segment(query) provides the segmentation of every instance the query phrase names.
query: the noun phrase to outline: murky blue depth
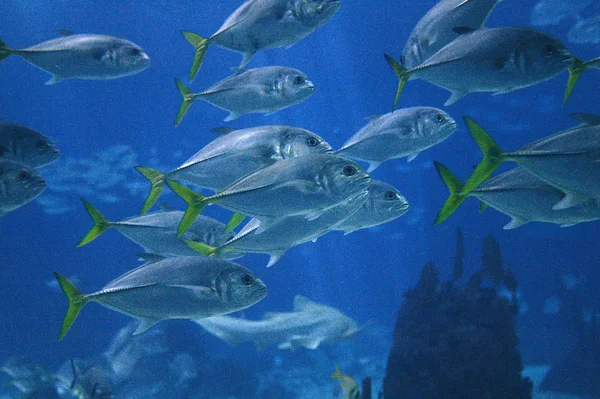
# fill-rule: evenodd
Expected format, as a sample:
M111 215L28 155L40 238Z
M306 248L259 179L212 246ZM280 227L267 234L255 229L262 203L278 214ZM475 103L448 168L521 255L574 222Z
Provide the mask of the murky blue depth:
M82 292L95 292L115 277L137 266L140 248L113 230L80 249L76 245L93 224L79 198L91 201L111 222L139 213L150 184L133 167L141 164L163 171L172 170L216 137L210 129L223 126L241 128L271 124L298 126L317 133L337 149L366 124L365 116L390 112L398 81L383 57L384 52L398 58L412 29L435 1L345 1L329 22L290 48L261 51L247 67L278 65L301 69L315 85L315 93L304 102L269 115L247 114L231 122L223 122L228 113L201 101L196 102L179 127L173 127L181 99L173 77L186 81L195 51L180 33L183 28L209 37L239 5L241 1L181 1L163 6L156 2L4 0L0 9L0 38L13 48L23 48L56 37L58 29L118 36L140 45L153 61L150 68L134 76L105 81L68 80L47 87L48 74L13 55L0 63L0 119L32 127L50 137L61 151L60 161L40 170L49 187L37 200L0 218L0 316L0 364L13 357L31 358L53 372L70 359L101 359L116 332L131 319L96 305L87 305L63 342L56 339L68 303L52 277L54 270L74 279ZM162 321L154 327L170 371L164 371L165 363L149 361L137 385L150 387L164 376L173 398L206 397L254 398L271 383L277 383L302 397L342 397L331 376L337 364L357 381L369 375L380 388L402 294L416 283L422 267L430 260L440 268L443 281L450 278L457 226L465 233L467 274L479 268L483 237L490 233L502 244L504 263L509 264L518 278L521 312L517 319L523 364L549 366L565 357L575 342L561 318L564 281L589 317L600 309L598 254L599 221L566 228L534 222L511 231L501 229L510 219L492 208L479 215L477 200L469 199L445 224L431 225L448 194L433 166L434 159L447 165L464 180L482 157L461 119L466 114L479 122L507 151L516 149L529 142L578 124L568 113L579 112L600 114L599 71L592 69L583 75L565 108L561 106L568 73L532 87L497 96L474 93L446 108L447 92L420 79L408 83L398 107L430 106L442 109L458 122L458 131L408 164L405 158L384 162L371 176L396 186L411 204L406 215L383 225L344 236L339 230L291 249L274 266L267 269L268 255L251 254L236 260L259 276L270 290L267 297L243 313L249 319L260 319L265 312L291 311L296 294L341 310L364 328L350 342L288 352L272 347L259 351L249 342L233 348L190 321ZM585 61L600 56L600 3L593 2L579 12L568 0L500 1L487 23L487 27L524 26L544 31L562 40L572 53ZM230 75L242 56L213 45L191 87L195 93ZM185 203L166 188L160 201L185 211ZM226 223L231 213L212 205L205 213ZM195 375L178 380L186 370L195 369ZM211 379L221 388L206 387ZM546 15L543 6L557 11Z

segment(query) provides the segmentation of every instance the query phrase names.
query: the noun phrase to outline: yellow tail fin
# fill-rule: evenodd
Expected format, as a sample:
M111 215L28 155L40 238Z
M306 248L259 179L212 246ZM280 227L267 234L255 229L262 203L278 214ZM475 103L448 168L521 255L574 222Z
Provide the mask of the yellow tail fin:
M53 273L63 291L66 295L69 301L69 306L60 331L58 341L62 340L69 330L83 307L87 304L88 301L83 293L78 290L72 283L59 273L55 272Z
M190 71L189 78L189 82L192 82L195 77L199 71L201 67L208 48L209 44L208 40L203 37L192 32L186 31L184 30L181 32L184 37L196 50L192 66Z
M193 102L193 94L191 90L182 82L179 79L175 78L175 81L178 89L183 98L183 100L179 110L177 114L175 122L175 126L179 125L191 106Z
M174 181L166 180L167 183L171 189L185 201L189 204L178 228L178 237L181 237L189 228L203 209L208 203L207 198L197 193L183 185Z
M140 214L142 215L148 212L156 202L161 194L164 187L164 183L165 175L158 171L154 169L140 166L136 166L135 169L143 176L150 181L151 185L151 189L142 207Z
M14 49L13 51L5 42L0 39L0 61L1 61L10 55L14 53Z
M91 217L94 223L94 225L86 235L82 239L76 247L80 247L94 240L101 234L111 227L111 223L89 202L82 198L80 198L86 210Z

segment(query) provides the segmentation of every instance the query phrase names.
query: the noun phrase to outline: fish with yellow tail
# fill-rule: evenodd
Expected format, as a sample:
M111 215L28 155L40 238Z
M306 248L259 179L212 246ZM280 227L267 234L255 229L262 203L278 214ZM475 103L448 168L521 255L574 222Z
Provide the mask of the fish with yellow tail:
M339 366L336 365L336 370L332 377L333 379L338 380L341 388L345 395L343 399L361 399L361 395L359 387L357 382L355 381L349 376L341 373Z
M393 107L395 109L405 85L409 79L421 78L435 85L446 89L451 92L450 98L446 101L445 106L451 105L469 93L482 92L491 92L495 95L506 93L551 79L566 70L573 63L574 59L563 44L557 39L547 34L526 28L508 27L476 30L469 27L457 27L453 30L461 35L419 65L411 69L407 69L387 54L385 56L389 65L398 78L399 83Z
M169 258L147 263L118 277L99 291L87 295L78 290L73 284L60 274L54 273L59 284L69 301L69 306L60 331L59 340L63 339L84 306L91 301L141 321L133 335L145 332L160 320L177 319L196 319L235 312L253 305L263 299L267 294L267 289L264 283L249 270L237 264L223 260L194 256L186 257Z
M196 51L189 77L190 82L194 79L200 69L209 46L215 45L243 54L243 59L237 68L242 68L249 63L255 54L261 50L282 47L288 48L314 31L324 24L336 13L340 6L340 2L332 0L249 0L244 3L228 17L219 30L211 36L206 38L188 31L181 31L184 38L194 47Z
M571 115L581 124L574 127L543 138L523 146L516 151L506 152L497 144L483 128L470 118L465 117L465 122L470 133L483 153L483 158L465 184L460 195L465 196L490 176L492 172L506 160L515 162L540 179L565 193L564 197L553 206L554 210L566 209L586 202L590 199L600 199L600 181L596 178L600 172L600 117L590 114L576 113Z

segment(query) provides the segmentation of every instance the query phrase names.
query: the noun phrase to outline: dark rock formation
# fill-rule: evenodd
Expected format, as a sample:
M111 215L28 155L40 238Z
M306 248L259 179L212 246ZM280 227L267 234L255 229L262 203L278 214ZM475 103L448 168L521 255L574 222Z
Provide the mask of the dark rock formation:
M482 276L487 275L497 281L501 280L499 271L500 253L498 245L487 238L485 248L490 248L489 253L484 250L485 268L484 273L476 273L463 288L455 283L440 284L438 271L433 264L426 265L422 272L420 281L416 287L406 292L405 299L400 308L394 334L394 343L389 356L384 384L384 398L389 399L520 399L531 398L532 383L527 379L521 378L522 365L514 326L517 306L505 298L498 296L495 288L485 287Z

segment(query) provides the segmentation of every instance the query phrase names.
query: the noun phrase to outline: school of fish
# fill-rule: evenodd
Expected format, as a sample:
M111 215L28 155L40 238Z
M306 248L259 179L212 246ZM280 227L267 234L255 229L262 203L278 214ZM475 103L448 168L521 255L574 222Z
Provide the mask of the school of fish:
M444 141L456 131L458 123L444 110L420 105L366 118L368 123L335 151L323 137L300 127L277 125L214 129L218 136L173 171L159 171L141 164L135 168L151 185L140 214L112 223L87 200L81 199L94 224L78 245L86 245L111 228L142 247L145 263L115 278L96 292L85 294L58 272L55 277L70 303L58 337L63 340L82 308L91 301L139 320L135 334L143 333L161 320L189 319L230 343L253 341L259 345L276 343L282 348L316 348L322 343L352 337L359 329L354 321L337 310L297 296L292 314L270 314L259 322L224 316L256 304L267 295L267 287L251 270L231 261L250 253L268 254L271 267L291 248L337 230L348 233L390 222L409 211L409 202L397 188L370 177L382 162L406 157L409 163L421 152ZM541 83L569 70L565 103L585 69L600 68L599 58L585 62L571 54L561 40L534 29L522 27L485 28L484 24L500 0L442 0L426 13L412 31L398 60L385 53L385 59L399 81L393 109L397 107L407 80L419 78L449 91L448 107L469 93L484 92L502 94ZM472 118L464 117L465 124L485 157L464 184L443 164L434 165L451 194L436 218L435 225L447 219L470 195L512 218L506 230L534 221L568 226L600 218L600 117L588 114L573 114L580 126L550 135L513 151L505 151ZM260 50L290 46L319 29L336 14L342 2L329 0L248 0L230 15L217 32L206 38L185 29L181 34L195 49L188 82L196 78L209 47L213 45L240 53L244 57L232 75L197 93L176 77L174 82L183 99L174 124L179 125L196 99L229 112L226 123L251 113L270 114L308 100L317 87L303 71L285 66L246 67ZM0 61L12 54L51 74L49 85L66 79L109 80L138 74L150 66L150 57L137 45L124 39L103 35L60 31L61 37L22 49L12 49L0 39ZM47 185L37 170L59 158L59 150L46 136L32 129L9 122L0 122L0 216L16 210L41 195ZM168 209L149 213L166 185L188 204L185 210ZM227 223L200 214L211 203L233 212ZM353 380L337 371L335 375L348 397L359 397ZM487 180L503 161L517 162L517 168ZM188 186L213 191L211 195L200 194ZM235 233L247 216L250 220ZM369 163L366 168L355 160Z

